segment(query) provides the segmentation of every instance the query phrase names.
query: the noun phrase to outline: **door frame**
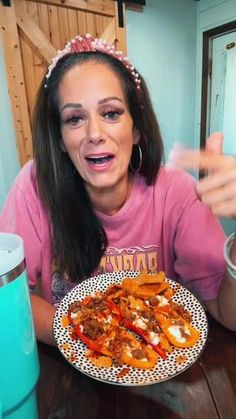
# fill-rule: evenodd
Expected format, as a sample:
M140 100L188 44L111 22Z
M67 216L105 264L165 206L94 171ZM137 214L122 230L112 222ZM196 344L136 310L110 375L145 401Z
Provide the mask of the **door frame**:
M201 108L200 131L200 148L205 148L205 144L206 140L207 132L208 107L210 98L209 91L209 79L211 75L212 62L210 52L211 54L211 46L213 38L217 36L226 34L232 32L236 32L236 20L228 23L211 29L203 32L202 67L202 78L201 101Z

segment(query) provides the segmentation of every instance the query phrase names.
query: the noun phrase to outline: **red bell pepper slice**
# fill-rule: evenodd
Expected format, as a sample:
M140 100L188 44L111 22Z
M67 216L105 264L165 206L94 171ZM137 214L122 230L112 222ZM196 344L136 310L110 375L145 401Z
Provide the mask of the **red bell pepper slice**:
M106 301L106 304L107 306L114 315L116 315L117 318L120 322L122 318L121 313L119 308L116 304L111 301Z
M155 351L159 355L164 359L166 359L167 356L165 350L161 348L160 344L158 344L156 345L152 343L147 335L147 333L133 324L132 321L128 320L129 319L122 318L122 322L125 326L131 330L132 330L143 338Z

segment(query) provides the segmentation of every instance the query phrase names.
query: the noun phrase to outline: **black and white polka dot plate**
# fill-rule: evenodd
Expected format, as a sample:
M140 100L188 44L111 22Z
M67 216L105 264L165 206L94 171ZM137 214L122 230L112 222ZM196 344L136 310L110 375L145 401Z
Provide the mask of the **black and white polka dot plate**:
M200 332L200 337L198 342L191 348L175 348L172 353L168 355L166 361L160 358L154 368L146 370L128 366L129 372L123 376L121 372L125 366L112 366L109 368L101 368L94 366L84 354L87 348L81 341L75 341L70 338L69 327L71 326L63 327L61 321L64 315L66 315L69 305L75 301L82 300L89 294L99 291L105 291L110 284L119 283L126 276L133 277L137 276L139 272L131 271L128 272L122 271L120 272L106 273L88 279L73 288L63 299L56 310L53 327L55 339L59 349L68 362L81 372L97 380L111 384L131 386L144 385L148 385L161 382L169 379L179 374L191 366L197 360L204 348L206 342L208 331L208 324L205 312L199 301L185 288L179 284L173 281L168 279L170 286L175 292L172 300L181 304L192 314L192 323ZM176 362L180 355L184 356L184 362L180 363Z

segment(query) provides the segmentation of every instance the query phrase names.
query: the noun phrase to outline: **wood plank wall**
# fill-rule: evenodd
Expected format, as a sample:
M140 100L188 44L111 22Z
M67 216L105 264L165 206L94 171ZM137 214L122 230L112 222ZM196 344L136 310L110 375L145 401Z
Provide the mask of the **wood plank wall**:
M47 37L56 50L62 49L68 41L79 33L91 33L92 36L99 37L109 24L112 18L100 15L90 12L79 11L56 5L41 4L34 1L27 1L25 4L27 14L34 20L42 31ZM48 64L42 57L39 52L35 51L28 37L21 31L19 32L22 49L22 56L27 92L30 116L31 119L33 111L36 93Z

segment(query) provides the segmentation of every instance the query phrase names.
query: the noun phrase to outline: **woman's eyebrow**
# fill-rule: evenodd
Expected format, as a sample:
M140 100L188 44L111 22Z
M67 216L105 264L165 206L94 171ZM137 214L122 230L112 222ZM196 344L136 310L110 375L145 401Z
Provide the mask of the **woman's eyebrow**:
M123 102L121 98L114 96L110 97L107 97L98 101L98 104L103 104L107 102L115 100L121 102Z
M82 106L82 104L78 103L67 103L61 108L61 112L62 111L67 108L81 108Z
M99 105L104 104L111 101L118 101L122 103L123 101L119 97L113 96L111 97L107 97L100 100L98 102ZM62 111L67 108L81 108L82 106L82 104L78 103L67 103L61 108L61 112Z

